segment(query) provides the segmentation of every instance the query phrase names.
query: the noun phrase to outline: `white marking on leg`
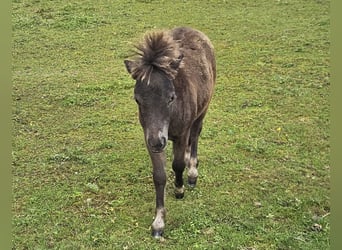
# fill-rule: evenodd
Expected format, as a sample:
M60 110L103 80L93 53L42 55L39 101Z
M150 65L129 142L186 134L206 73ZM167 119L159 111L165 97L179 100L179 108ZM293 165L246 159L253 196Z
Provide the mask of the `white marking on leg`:
M175 194L177 197L177 194L184 194L185 189L184 188L184 184L183 186L178 188L179 187L175 187Z
M154 220L152 224L152 227L154 231L163 231L165 226L165 222L164 221L166 213L166 212L165 208L158 208L160 209L156 209L156 215Z
M190 151L188 150L187 149L184 156L184 160L187 167L189 167L190 163Z
M190 161L188 173L188 177L191 179L196 179L198 176L197 163L197 159L192 157L191 156Z

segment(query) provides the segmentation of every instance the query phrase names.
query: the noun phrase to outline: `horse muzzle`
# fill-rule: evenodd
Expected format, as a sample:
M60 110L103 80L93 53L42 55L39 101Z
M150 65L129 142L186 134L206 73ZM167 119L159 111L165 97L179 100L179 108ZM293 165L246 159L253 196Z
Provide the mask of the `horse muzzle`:
M162 152L165 148L167 144L167 138L164 136L159 136L156 138L150 137L147 139L147 143L150 150L154 153L158 153Z

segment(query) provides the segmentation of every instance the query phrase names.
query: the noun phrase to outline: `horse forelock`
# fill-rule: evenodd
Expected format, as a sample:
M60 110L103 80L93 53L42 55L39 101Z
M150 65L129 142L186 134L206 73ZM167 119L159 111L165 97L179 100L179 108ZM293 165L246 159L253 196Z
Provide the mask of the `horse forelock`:
M160 31L158 32L153 32L146 34L142 42L136 46L137 51L135 53L135 66L132 70L132 74L133 78L138 80L145 81L149 84L149 80L152 73L154 69L160 70L173 80L177 74L177 69L172 67L172 63L180 57L181 53L180 53L178 41L174 40L169 32L165 31Z

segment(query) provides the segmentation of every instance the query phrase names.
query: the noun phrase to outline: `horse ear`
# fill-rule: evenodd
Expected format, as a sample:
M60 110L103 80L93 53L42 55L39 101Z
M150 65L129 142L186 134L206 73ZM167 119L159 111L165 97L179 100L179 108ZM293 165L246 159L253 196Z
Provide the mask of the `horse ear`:
M134 66L135 68L135 63L133 61L129 60L124 60L124 63L129 74L132 74L133 70Z
M172 69L177 70L179 69L177 68L180 68L184 55L182 53L178 58L172 61L170 65Z

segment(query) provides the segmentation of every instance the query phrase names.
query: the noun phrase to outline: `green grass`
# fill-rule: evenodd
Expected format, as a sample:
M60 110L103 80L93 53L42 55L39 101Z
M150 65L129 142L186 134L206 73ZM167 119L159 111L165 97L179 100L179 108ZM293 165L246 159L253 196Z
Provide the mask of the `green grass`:
M254 1L250 0L214 1L65 1L13 0L13 32L13 249L235 249L239 250L256 249L329 249L330 222L329 99L330 79L329 66L329 0L300 0ZM199 29L208 35L215 46L217 59L217 83L214 96L206 118L199 146L200 176L196 190L186 190L184 201L173 198L173 174L170 166L171 147L168 148L168 182L166 200L168 215L164 239L159 241L150 238L150 227L154 210L154 194L150 161L144 145L142 132L137 117L137 108L132 98L134 84L124 67L123 60L129 55L133 44L148 30L174 27L181 25L191 26Z

